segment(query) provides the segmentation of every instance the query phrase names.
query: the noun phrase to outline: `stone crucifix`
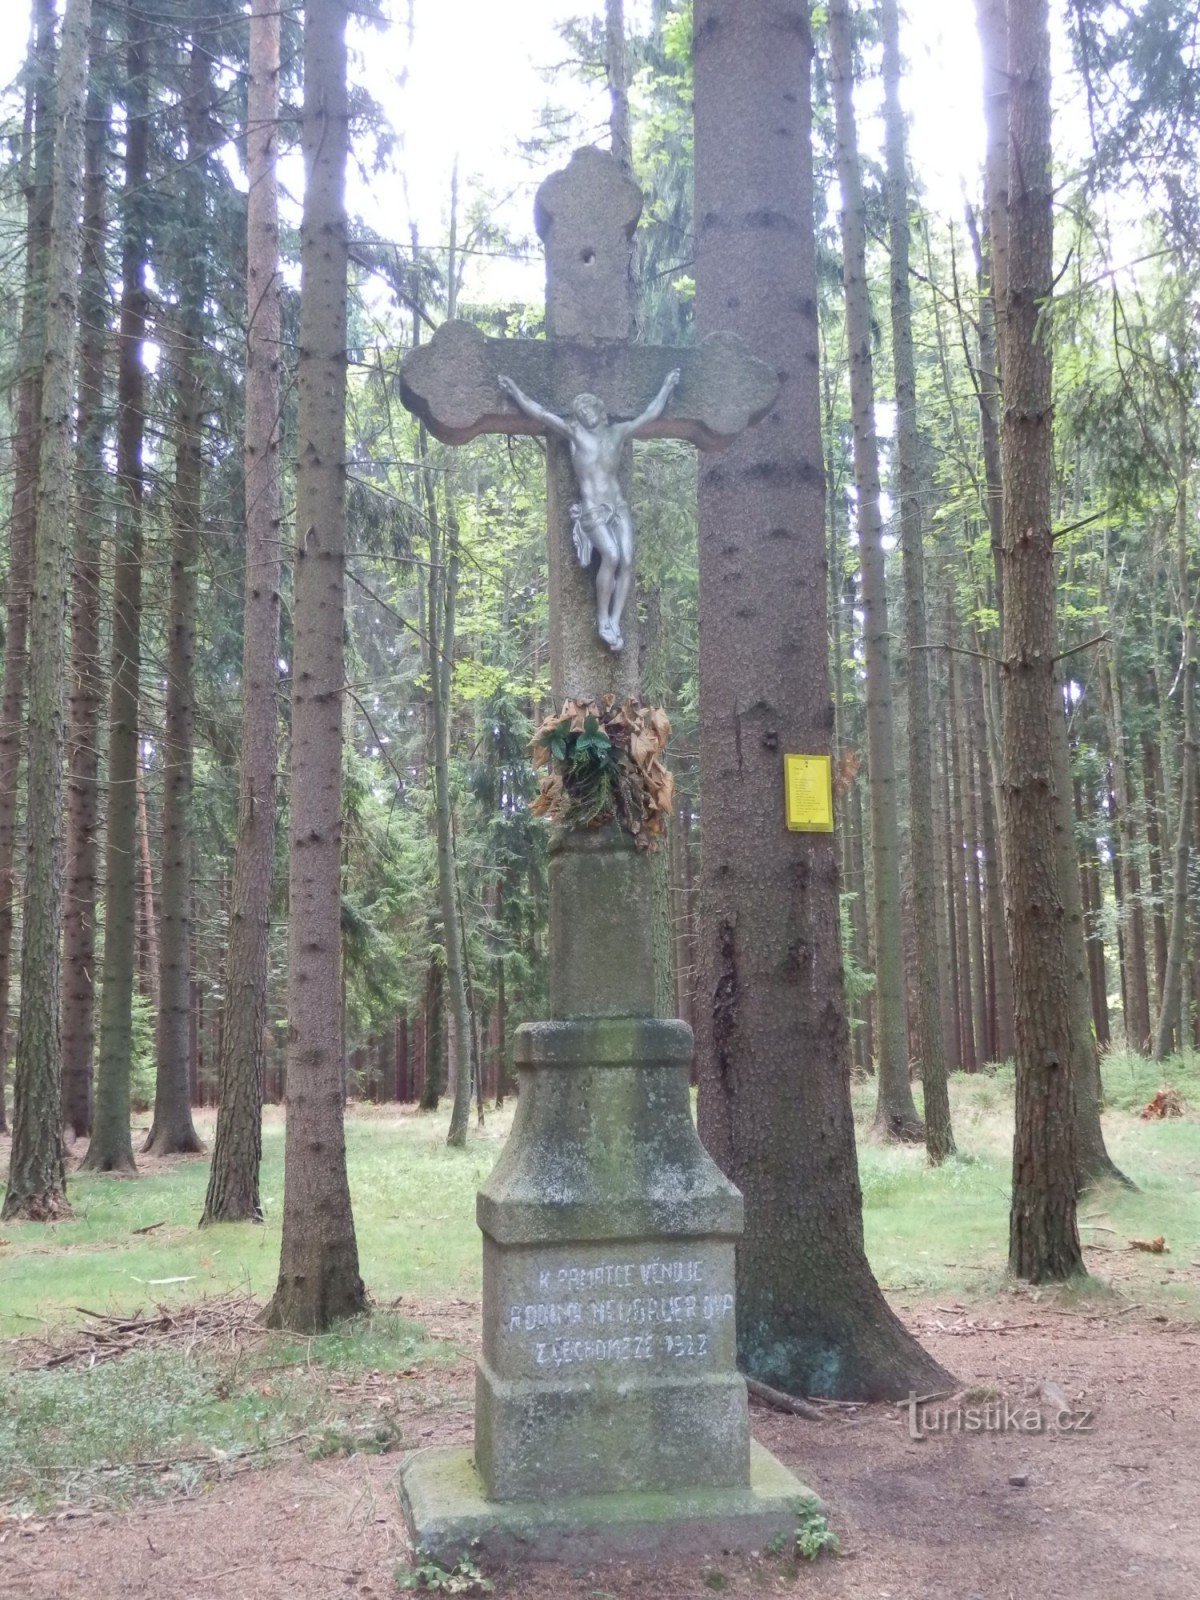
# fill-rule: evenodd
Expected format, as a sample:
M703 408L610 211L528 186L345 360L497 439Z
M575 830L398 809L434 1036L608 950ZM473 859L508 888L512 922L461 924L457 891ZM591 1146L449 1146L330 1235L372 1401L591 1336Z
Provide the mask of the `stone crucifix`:
M721 448L770 409L778 388L777 375L733 334L715 334L690 350L632 344L628 276L633 236L641 210L642 194L609 154L586 148L540 187L534 217L546 254L546 340L491 340L465 321L450 321L406 357L401 370L401 398L441 442L460 445L485 432L547 435L548 521L552 683L557 698L637 691L636 623L631 602L634 523L629 507L629 439L678 437L706 450Z
M413 1544L447 1561L468 1550L499 1556L620 1554L635 1549L754 1548L793 1535L806 1493L790 1472L751 1442L745 1382L737 1371L734 1252L743 1224L742 1198L701 1146L689 1108L690 1027L656 1012L654 875L629 834L616 826L553 828L549 845L549 1020L523 1024L513 1044L521 1085L512 1133L476 1200L483 1245L483 1338L477 1369L474 1446L416 1452L402 1467L401 1496ZM402 363L401 397L441 441L461 444L484 432L545 433L547 449L551 675L555 700L638 696L636 608L631 599L633 524L629 508L630 438L673 437L717 449L770 409L777 375L732 335L715 335L688 351L632 344L629 264L642 195L609 154L584 149L539 189L535 215L547 266L546 340L491 340L463 321L449 322Z

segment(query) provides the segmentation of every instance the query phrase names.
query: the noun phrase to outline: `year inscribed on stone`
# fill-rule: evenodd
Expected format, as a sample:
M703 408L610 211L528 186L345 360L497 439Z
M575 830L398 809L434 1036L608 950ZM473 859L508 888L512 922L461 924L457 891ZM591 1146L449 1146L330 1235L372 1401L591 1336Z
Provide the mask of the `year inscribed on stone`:
M789 831L832 832L834 825L832 786L832 761L830 755L811 755L785 754L785 774L786 820Z

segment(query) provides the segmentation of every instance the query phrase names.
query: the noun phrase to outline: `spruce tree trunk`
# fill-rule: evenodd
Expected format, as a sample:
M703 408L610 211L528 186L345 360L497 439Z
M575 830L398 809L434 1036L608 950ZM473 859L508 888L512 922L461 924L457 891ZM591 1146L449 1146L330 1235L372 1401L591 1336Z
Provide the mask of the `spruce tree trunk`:
M605 0L605 25L606 71L611 104L610 121L611 151L625 172L632 174L633 166L629 98L629 66L623 0Z
M769 417L701 467L699 513L702 874L701 973L697 1010L701 1132L710 1151L746 1196L746 1230L738 1251L739 1357L747 1373L794 1394L895 1398L948 1381L891 1312L866 1263L849 1085L850 1053L840 950L836 847L832 834L789 833L785 827L782 752L829 753L833 719L829 683L811 131L811 38L803 0L697 0L695 13L697 321L699 333L730 325L781 371L781 395Z
M201 31L192 38L184 105L186 160L179 176L181 268L181 293L177 317L175 459L163 768L159 1009L156 1033L156 1090L153 1120L144 1150L157 1155L199 1152L204 1148L192 1122L190 1085L190 1015L192 952L193 790L195 710L194 689L198 565L203 516L205 390L201 368L204 353L205 253L208 244L205 183L211 136L211 50Z
M947 573L946 609L948 626L947 634L951 647L948 671L948 763L951 782L952 872L953 913L955 921L956 979L960 1062L964 1071L975 1073L980 1065L974 1022L971 951L967 881L967 874L971 867L967 814L965 766L962 735L964 715L960 660L956 652L956 631L953 589Z
M64 722L67 651L66 631L72 538L73 431L81 253L81 191L91 0L66 0L57 75L53 195L45 284L47 312L41 395L42 411L30 638L28 812L38 825L28 827L20 1006L15 1060L13 1138L3 1217L47 1221L69 1214L60 1131L61 978L60 941L62 928Z
M208 1188L201 1222L262 1220L259 1184L270 927L276 825L278 738L277 680L282 572L279 411L281 306L278 255L277 123L279 106L280 14L274 0L251 0L247 124L247 323L244 455L246 541L243 614L242 718L238 829L232 876L225 1016L218 1067L218 1113Z
M937 938L935 853L933 829L933 771L920 474L909 272L910 240L905 122L899 96L901 72L897 0L882 0L888 224L890 251L890 301L897 418L897 457L907 659L911 876L917 986L917 1033L920 1041L927 1156L936 1166L954 1151L942 1034Z
M457 1044L457 1066L447 1143L455 1148L466 1144L472 1091L472 1042L474 1023L466 986L463 931L458 912L457 867L454 844L449 764L452 680L459 557L456 513L447 483L445 568L436 605L431 593L430 618L432 710L434 749L434 781L439 897L446 952L446 976ZM430 476L427 492L432 496L432 480Z
M110 104L94 73L88 94L85 134L84 233L80 301L81 318L77 423L74 562L72 584L72 647L69 686L67 853L63 941L62 1046L62 1114L64 1126L73 1138L88 1137L92 1124L92 1084L95 1025L95 973L99 804L99 726L103 695L100 624L101 545L104 522L104 448L106 433L104 403L108 302L106 266L107 174ZM103 29L94 34L92 57L107 44Z
M1164 899L1163 846L1164 831L1162 821L1164 810L1161 757L1154 739L1148 730L1143 730L1141 741L1144 792L1146 805L1146 830L1152 911L1156 996L1156 1007L1161 1007L1164 990L1169 938ZM1149 695L1146 702L1153 703L1153 696Z
M130 1128L130 1069L132 1049L132 1008L135 968L135 907L138 891L138 844L140 641L142 590L145 394L143 351L146 328L146 265L149 170L148 18L135 2L126 6L126 162L121 207L122 247L122 288L118 349L116 471L118 506L116 520L111 657L103 967L100 1012L100 1036L92 1136L83 1167L92 1171L135 1171Z
M1120 858L1124 909L1128 910L1125 925L1127 1009L1125 1016L1127 1046L1143 1054L1150 1048L1152 1031L1144 913L1140 872L1137 820L1131 797L1126 750L1122 696L1117 662L1111 648L1104 648L1101 664L1101 698L1109 733L1116 827L1113 848Z
M293 666L291 814L289 882L289 1031L283 1232L278 1286L265 1314L267 1325L302 1332L320 1331L365 1307L346 1168L341 1025L341 820L344 672L345 449L347 242L344 190L349 138L346 68L347 0L308 0L304 16L304 103L302 133L306 178L301 235L301 300L297 386L299 399Z
M436 951L430 954L426 977L424 1045L424 1074L419 1106L422 1111L436 1111L446 1084L445 968L442 956ZM431 943L436 930L430 929Z
M1050 522L1053 477L1051 344L1044 318L1054 282L1048 0L1009 0L1009 197L1007 212L1007 278L1001 329L1005 413L1002 439L1004 498L1003 537L1003 852L1016 1011L1016 1104L1009 1265L1016 1277L1035 1282L1063 1279L1083 1271L1076 1216L1076 1163L1069 968L1057 841L1056 721L1062 718L1056 661L1055 554Z
M893 722L891 652L874 399L870 301L866 270L866 216L854 113L852 31L847 0L833 0L828 11L836 121L837 167L842 200L841 222L847 337L850 354L850 385L865 660L869 799L871 808L872 903L875 943L878 1092L874 1132L886 1139L920 1141L926 1136L912 1096L905 1015L896 758Z
M1115 1181L1131 1188L1135 1187L1108 1157L1101 1122L1102 1089L1098 1051L1092 1025L1090 983L1078 850L1074 832L1073 781L1061 678L1058 674L1058 712L1054 746L1055 821L1059 881L1064 921L1064 940L1068 970L1072 1074L1075 1111L1075 1159L1078 1191L1100 1181Z
M1162 1001L1154 1033L1153 1058L1160 1062L1183 1043L1183 969L1189 909L1189 870L1191 837L1195 822L1197 749L1198 745L1196 709L1197 672L1193 593L1188 546L1188 516L1187 471L1181 458L1176 491L1176 545L1177 579L1183 614L1181 694L1183 709L1179 799L1173 868L1171 909ZM1186 443L1185 420L1180 423L1181 456Z
M55 8L53 0L36 0L32 23L22 164L27 196L25 270L17 360L18 373L5 630L3 683L0 689L0 1131L7 1127L5 1084L9 1042L8 1020L14 925L16 834L19 778L24 727L23 709L27 663L27 638L38 484L45 311L44 289L52 194L54 95Z
M154 867L150 836L146 757L139 738L137 788L138 879L135 909L135 926L137 930L137 971L141 992L157 1015L160 1005L160 955L154 881Z

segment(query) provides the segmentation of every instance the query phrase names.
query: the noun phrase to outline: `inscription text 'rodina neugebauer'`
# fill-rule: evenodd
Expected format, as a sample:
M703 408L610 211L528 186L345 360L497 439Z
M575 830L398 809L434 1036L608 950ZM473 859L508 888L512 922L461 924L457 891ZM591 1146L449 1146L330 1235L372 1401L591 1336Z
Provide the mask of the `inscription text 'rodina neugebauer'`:
M550 1334L549 1338L531 1341L536 1366L708 1356L712 1350L708 1327L734 1317L733 1292L704 1289L704 1264L696 1258L642 1263L619 1262L536 1271L538 1298L509 1306L506 1332L511 1336ZM596 1294L604 1289L633 1292Z

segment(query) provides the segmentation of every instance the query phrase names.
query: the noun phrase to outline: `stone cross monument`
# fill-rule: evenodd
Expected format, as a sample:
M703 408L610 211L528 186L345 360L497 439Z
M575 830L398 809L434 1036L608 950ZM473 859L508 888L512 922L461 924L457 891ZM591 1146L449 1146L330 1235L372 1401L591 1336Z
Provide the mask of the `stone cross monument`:
M691 1029L655 1015L651 870L626 833L610 829L555 829L550 852L550 1020L521 1028L515 1045L521 1092L510 1140L476 1202L483 1243L483 1353L477 1369L475 1450L421 1450L404 1465L400 1491L414 1545L444 1558L476 1545L493 1554L570 1555L748 1547L790 1530L809 1492L749 1437L746 1387L736 1368L734 1250L742 1228L742 1198L701 1147L688 1100ZM449 322L403 361L402 399L439 440L459 445L484 432L547 433L551 672L554 701L637 695L636 606L613 604L628 591L633 528L628 506L628 436L683 438L704 449L720 448L771 407L777 376L733 335L713 335L694 349L672 350L630 344L628 272L642 194L609 154L585 148L538 190L535 218L547 260L546 340L491 340L464 322ZM619 555L605 584L603 542L610 532ZM595 445L607 477L589 479Z

